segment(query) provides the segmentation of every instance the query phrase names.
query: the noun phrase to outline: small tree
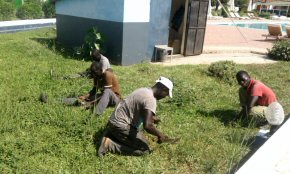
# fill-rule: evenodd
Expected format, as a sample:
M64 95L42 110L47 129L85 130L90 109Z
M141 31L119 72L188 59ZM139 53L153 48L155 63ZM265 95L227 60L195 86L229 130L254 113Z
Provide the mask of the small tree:
M85 57L89 57L91 55L91 51L94 49L96 49L100 50L101 53L104 53L106 51L104 45L104 38L102 34L96 29L98 28L93 27L92 29L88 30L88 31L84 39L84 43L82 47L83 47L83 54Z
M272 48L270 49L268 49L268 56L273 59L276 60L290 61L290 41L288 40L282 41L284 40L276 42Z
M46 18L50 18L55 17L55 4L51 1L53 0L49 0L45 2L44 2L42 6L42 9L44 13L44 15Z
M16 9L14 5L11 3L7 2L3 0L0 0L0 21L9 20L13 19L15 17L15 13Z
M236 0L235 3L235 5L239 7L241 12L243 12L247 11L247 7L248 7L249 0Z
M16 14L18 18L23 19L37 19L42 18L43 14L41 7L41 6L35 3L25 3L25 4L18 8L17 12Z

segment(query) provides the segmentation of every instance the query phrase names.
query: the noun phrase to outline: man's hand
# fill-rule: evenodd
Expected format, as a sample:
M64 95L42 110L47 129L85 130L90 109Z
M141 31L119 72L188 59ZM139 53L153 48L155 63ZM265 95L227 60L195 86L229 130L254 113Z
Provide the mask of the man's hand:
M157 116L153 116L154 125L155 124L157 124L161 122L161 119L158 117Z
M161 136L163 137L158 137L158 139L157 143L161 144L162 143L168 143L173 144L180 140L180 138L170 138L167 136Z
M78 99L83 101L87 99L87 95L82 95L84 96L79 96Z

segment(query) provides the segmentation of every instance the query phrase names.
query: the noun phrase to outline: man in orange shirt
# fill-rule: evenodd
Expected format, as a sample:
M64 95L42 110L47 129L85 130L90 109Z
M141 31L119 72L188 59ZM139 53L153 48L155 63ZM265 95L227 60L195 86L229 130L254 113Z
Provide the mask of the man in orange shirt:
M87 95L81 96L78 98L88 103L94 103L95 107L94 111L94 114L101 115L108 106L114 106L119 103L120 99L121 99L119 86L117 78L113 72L112 71L108 69L104 71L103 72L102 65L98 62L94 61L91 65L90 69L92 76L94 80L94 87ZM100 91L100 93L96 92Z
M272 89L267 86L261 82L257 80L252 79L246 71L240 71L236 74L236 78L238 82L241 87L239 90L239 97L242 110L240 114L243 118L252 119L252 118L260 122L264 122L266 121L265 116L266 110L269 105L273 102L277 102L276 96Z

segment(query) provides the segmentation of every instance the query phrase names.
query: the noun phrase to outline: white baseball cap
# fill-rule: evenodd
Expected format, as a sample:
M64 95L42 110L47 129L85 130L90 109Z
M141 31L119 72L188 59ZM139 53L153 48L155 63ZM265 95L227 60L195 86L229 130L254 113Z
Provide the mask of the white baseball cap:
M173 85L172 81L165 77L161 76L160 77L157 81L156 79L156 84L157 82L161 83L169 89L169 97L172 98L172 95Z
M283 108L278 102L272 102L267 108L265 114L266 118L269 123L269 124L274 125L280 125L283 121L285 116Z

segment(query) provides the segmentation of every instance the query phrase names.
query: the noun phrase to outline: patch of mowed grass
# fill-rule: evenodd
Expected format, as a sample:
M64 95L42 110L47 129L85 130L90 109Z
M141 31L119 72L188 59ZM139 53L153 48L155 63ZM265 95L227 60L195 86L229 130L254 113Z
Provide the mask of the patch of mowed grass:
M173 80L174 84L173 99L167 98L158 102L157 115L163 120L157 127L163 132L170 136L181 137L181 141L173 145L156 143L156 138L146 133L154 153L141 157L120 156L113 154L108 154L102 158L96 157L96 150L94 142L99 140L101 134L114 108L108 108L102 117L91 116L90 112L78 107L70 107L59 104L62 97L73 96L85 93L91 89L92 81L87 79L77 79L61 80L62 76L82 71L89 67L90 63L58 51L53 46L55 34L51 29L38 30L0 35L0 112L1 116L0 139L0 172L5 173L228 173L249 151L249 141L256 133L257 129L252 127L244 127L238 122L234 122L233 119L239 108L237 94L239 86L223 83L218 79L209 76L207 72L208 66L202 65L188 65L165 67L144 63L128 66L112 66L119 79L122 95L126 96L138 87L151 87L161 74ZM290 105L289 98L289 63L282 62L269 65L237 65L239 69L243 69L249 72L253 77L263 81L274 89L286 112L289 112ZM48 96L48 103L40 103L38 99L42 91ZM38 42L39 38L51 42Z

